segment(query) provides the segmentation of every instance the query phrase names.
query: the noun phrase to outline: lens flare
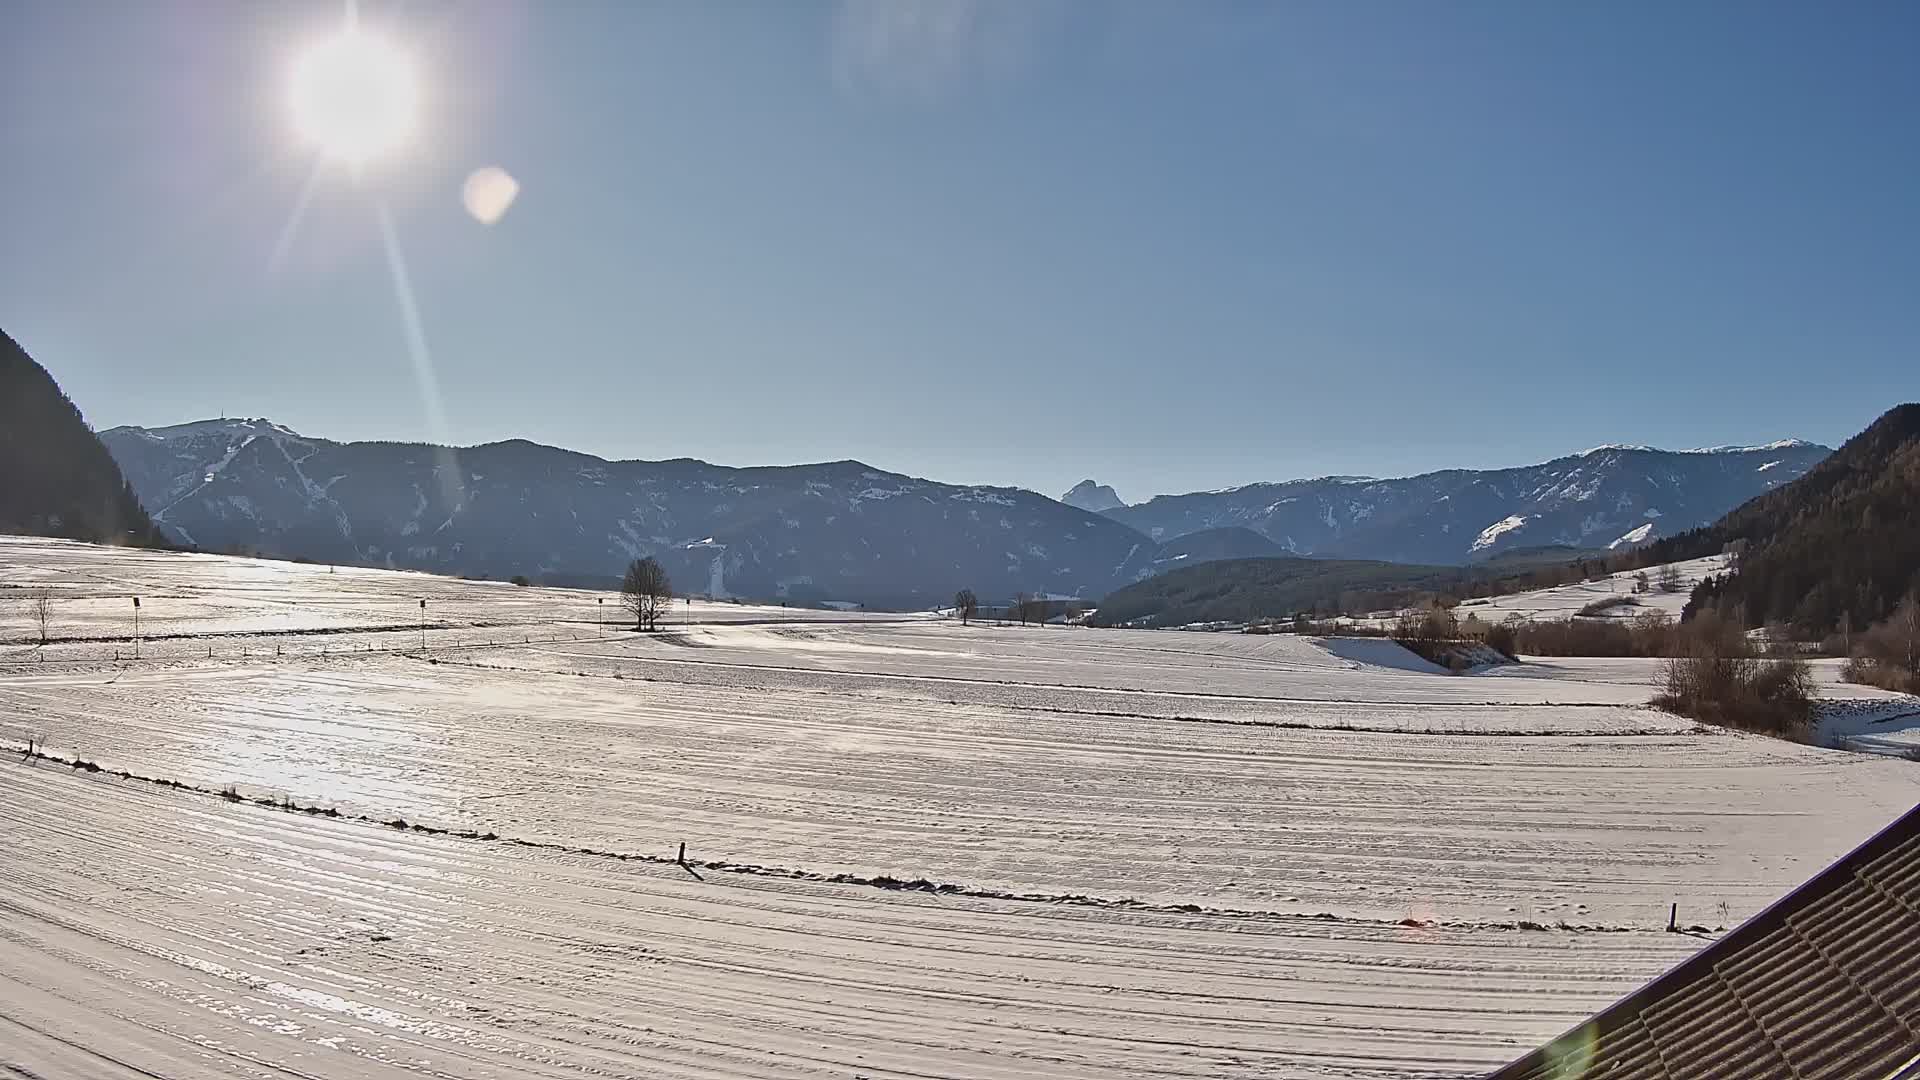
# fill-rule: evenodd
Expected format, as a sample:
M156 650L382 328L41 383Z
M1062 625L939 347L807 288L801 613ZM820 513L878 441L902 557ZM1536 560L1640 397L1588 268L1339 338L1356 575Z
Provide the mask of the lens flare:
M469 214L485 225L493 225L501 219L517 197L520 185L513 176L498 166L486 166L470 174L463 185L462 201Z

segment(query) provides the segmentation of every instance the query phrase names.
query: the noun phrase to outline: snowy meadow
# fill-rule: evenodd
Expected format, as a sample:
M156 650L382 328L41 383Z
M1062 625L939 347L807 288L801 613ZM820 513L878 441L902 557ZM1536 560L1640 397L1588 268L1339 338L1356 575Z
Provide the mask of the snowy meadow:
M1812 874L1920 798L1920 764L1702 728L1645 706L1658 661L1541 660L1483 675L1445 676L1400 661L1389 642L973 624L926 616L678 602L657 635L626 632L613 595L358 569L0 539L0 747L0 984L0 1062L43 1075L575 1076L746 1077L1435 1077L1476 1075L1530 1048L1670 966Z

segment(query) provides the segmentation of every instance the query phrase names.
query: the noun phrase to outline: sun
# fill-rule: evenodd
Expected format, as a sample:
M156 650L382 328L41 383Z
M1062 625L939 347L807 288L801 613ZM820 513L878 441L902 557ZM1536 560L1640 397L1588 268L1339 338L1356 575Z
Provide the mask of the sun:
M313 45L298 57L291 72L290 97L294 126L301 138L315 145L323 154L357 165L395 148L413 132L418 104L418 88L409 59L389 42L357 29L352 29Z

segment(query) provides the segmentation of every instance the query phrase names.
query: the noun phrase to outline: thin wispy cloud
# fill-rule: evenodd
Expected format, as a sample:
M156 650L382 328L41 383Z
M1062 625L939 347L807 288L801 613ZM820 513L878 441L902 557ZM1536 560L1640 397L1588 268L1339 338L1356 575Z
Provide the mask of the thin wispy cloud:
M832 19L832 75L841 92L864 97L933 100L970 88L1003 85L1032 66L1045 38L1062 21L1068 0L841 0Z

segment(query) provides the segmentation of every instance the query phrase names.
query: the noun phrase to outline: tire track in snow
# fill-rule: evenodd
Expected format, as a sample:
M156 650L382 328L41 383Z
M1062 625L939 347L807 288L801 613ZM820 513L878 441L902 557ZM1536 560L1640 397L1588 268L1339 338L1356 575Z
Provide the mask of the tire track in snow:
M1867 762L1759 739L1674 737L1450 738L1178 724L1151 725L919 699L793 694L791 687L687 687L374 661L275 664L223 679L150 680L81 690L0 682L0 737L45 736L57 750L217 788L230 783L361 813L605 850L672 849L677 840L734 862L907 880L925 876L1009 893L1106 895L1237 909L1323 911L1353 917L1664 925L1668 899L1687 895L1735 920L1810 873L1831 851L1780 845L1777 830L1838 848L1877 811L1871 801L1851 800L1847 821L1815 828L1785 809L1839 784L1872 793Z
M924 877L904 879L888 875L864 876L796 868L612 850L466 830L367 814L343 814L333 807L300 804L287 799L242 796L230 788L220 792L175 780L123 770L106 770L94 762L48 754L22 746L0 748L0 753L19 753L22 763L64 766L76 771L107 776L279 811L347 820L404 831L477 842L497 843L570 855L719 873L980 899L1225 918L1303 920L1425 929L1437 926L1483 930L1557 931L1580 933L1646 933L1648 927L1560 922L1552 926L1524 921L1463 923L1455 921L1370 919L1332 913L1219 907L1188 903L1158 903L1077 893L1023 893L956 883L932 881Z
M1342 925L1258 916L1237 919L882 892L751 876L697 883L675 869L452 839L262 810L44 766L7 768L0 840L37 858L1 862L0 1016L32 1022L55 994L65 1023L116 1058L169 1077L239 1075L286 1068L328 1077L642 1075L705 1080L820 1076L1021 1078L1471 1076L1697 946L1665 935L1575 935L1551 950L1526 933ZM39 1055L27 1067L62 1063Z

